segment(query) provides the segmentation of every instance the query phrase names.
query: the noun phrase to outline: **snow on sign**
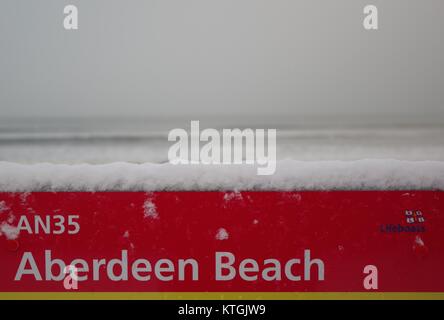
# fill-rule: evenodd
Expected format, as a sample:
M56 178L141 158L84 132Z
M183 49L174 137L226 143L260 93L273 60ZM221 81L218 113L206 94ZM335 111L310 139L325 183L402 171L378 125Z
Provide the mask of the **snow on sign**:
M363 298L369 299L390 298L444 298L444 193L440 191L405 191L256 191L234 192L211 191L113 192L62 192L0 193L0 293L2 299L79 299L100 298L132 299L232 298L294 299ZM67 266L75 267L69 274Z

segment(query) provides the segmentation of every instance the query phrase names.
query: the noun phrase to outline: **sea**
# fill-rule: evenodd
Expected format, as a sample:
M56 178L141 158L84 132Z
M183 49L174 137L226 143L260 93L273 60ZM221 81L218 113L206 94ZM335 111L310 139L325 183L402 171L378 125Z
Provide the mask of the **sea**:
M29 164L42 162L72 164L86 163L101 164L116 162L145 163L163 163L168 161L168 149L174 143L167 140L169 131L175 128L189 130L191 120L200 120L200 128L231 129L260 128L277 130L277 160L290 159L306 161L377 159L394 159L415 161L432 160L444 161L444 125L437 123L402 121L390 121L383 117L376 119L355 116L347 119L343 117L299 117L295 119L288 117L275 118L269 117L227 117L223 118L209 117L205 119L138 116L130 117L91 117L32 117L0 118L0 161L15 162Z

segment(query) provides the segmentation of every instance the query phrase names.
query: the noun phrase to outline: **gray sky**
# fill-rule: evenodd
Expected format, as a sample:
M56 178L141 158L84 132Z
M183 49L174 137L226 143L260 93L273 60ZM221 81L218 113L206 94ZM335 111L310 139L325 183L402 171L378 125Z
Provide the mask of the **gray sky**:
M435 119L444 122L444 0L371 0L155 0L88 0L82 1L38 0L1 0L0 8L0 116L51 116L134 115L158 116L181 115L187 116L222 115L234 117L241 114L294 116L351 114ZM380 30L367 32L362 28L363 8L367 4L378 5ZM63 6L74 3L79 8L79 31L63 30Z

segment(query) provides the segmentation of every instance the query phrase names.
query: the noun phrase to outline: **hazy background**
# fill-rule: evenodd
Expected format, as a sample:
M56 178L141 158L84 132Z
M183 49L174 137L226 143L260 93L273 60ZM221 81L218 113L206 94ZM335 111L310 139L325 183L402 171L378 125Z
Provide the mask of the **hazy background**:
M134 161L166 161L166 132L175 127L188 127L190 120L203 120L203 126L255 126L280 129L280 154L282 158L315 159L396 158L415 159L444 159L444 1L440 0L195 0L38 0L1 0L0 5L0 160L21 161L73 161L104 162L117 160ZM369 3L379 8L379 31L365 31L362 25L364 7ZM66 31L63 27L63 7L70 3L79 8L79 31ZM148 145L157 147L147 151Z
M389 1L333 0L117 0L71 1L49 0L2 0L0 4L0 116L42 116L141 115L156 116L183 115L190 117L221 114L233 117L237 114L304 116L350 114L393 115L414 120L427 119L435 121L444 119L444 40L444 2L440 0L393 0ZM380 27L379 31L365 31L362 26L363 8L367 4L378 5ZM63 30L63 6L74 3L79 8L79 31Z

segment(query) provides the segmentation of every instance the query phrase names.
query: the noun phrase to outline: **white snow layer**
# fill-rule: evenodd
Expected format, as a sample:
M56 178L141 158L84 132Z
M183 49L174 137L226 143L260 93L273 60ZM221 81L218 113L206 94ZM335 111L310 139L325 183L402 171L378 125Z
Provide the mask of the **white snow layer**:
M100 165L86 164L69 165L44 163L38 164L21 164L9 162L0 162L0 191L7 192L52 191L140 191L187 190L354 190L371 190L376 189L399 190L444 190L444 161L422 161L376 160L340 161L306 161L284 160L277 163L276 174L269 176L257 176L255 166L245 165L190 165L113 163Z
M215 240L220 240L220 241L224 240L228 240L229 239L229 235L226 229L224 228L219 228L215 237L217 239Z

